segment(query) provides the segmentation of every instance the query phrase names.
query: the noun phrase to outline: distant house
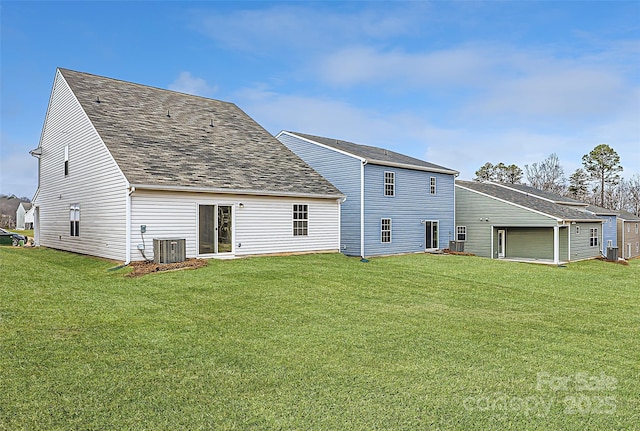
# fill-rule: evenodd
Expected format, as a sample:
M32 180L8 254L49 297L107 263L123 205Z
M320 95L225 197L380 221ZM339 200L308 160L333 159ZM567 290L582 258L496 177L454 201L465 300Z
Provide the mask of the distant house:
M558 264L564 262L594 258L601 255L602 232L603 222L598 216L572 206L559 204L516 189L508 185L470 181L456 181L456 240L464 242L464 251L491 258L539 261Z
M33 207L31 203L21 202L18 206L16 213L16 229L20 230L33 229Z
M617 221L617 230L619 249L619 256L625 259L628 259L640 256L640 232L639 228L640 222L640 217L631 213L624 211L619 211Z
M233 104L64 69L57 69L39 146L30 153L39 158L39 183L35 198L35 244L128 262L153 257L152 238L186 239L186 257L228 257L289 252L338 251L341 192Z
M448 248L448 241L454 237L454 181L457 171L381 148L357 144L347 141L332 139L295 132L283 131L276 136L280 141L326 178L346 196L346 201L342 204L341 219L341 251L347 255L358 256L368 256L418 252Z

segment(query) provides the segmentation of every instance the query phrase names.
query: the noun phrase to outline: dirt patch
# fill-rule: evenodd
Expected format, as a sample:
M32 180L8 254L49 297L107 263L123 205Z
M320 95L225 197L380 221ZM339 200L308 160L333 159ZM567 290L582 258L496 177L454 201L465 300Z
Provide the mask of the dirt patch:
M182 262L166 264L157 264L153 262L132 262L129 266L133 268L133 271L126 276L130 277L137 277L151 273L189 269L195 269L207 266L207 260L190 258Z
M595 259L603 261L605 262L614 263L622 265L628 266L629 264L627 260L618 259L614 261L609 260L604 257L601 256Z
M449 249L445 249L442 251L446 254L456 255L465 256L475 256L475 254L466 252L462 252L452 251Z

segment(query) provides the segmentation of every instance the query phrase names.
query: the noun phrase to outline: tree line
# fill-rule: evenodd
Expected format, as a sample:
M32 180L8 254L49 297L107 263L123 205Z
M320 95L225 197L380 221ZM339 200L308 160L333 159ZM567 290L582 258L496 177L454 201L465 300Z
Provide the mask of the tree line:
M497 164L486 163L476 171L474 180L518 184L527 184L535 188L551 192L583 202L614 210L624 210L640 216L640 174L636 174L627 179L623 178L620 174L623 170L619 156L615 150L606 144L600 144L588 153L582 156L582 167L575 170L567 179L558 157L554 152L544 160L528 165L524 165L524 170L514 164L508 165L501 162Z

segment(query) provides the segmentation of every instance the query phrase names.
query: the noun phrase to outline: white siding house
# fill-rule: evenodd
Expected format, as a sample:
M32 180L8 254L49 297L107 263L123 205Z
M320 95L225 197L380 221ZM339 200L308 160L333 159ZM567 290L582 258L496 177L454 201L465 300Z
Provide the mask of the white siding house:
M186 257L220 257L291 252L339 251L340 192L233 104L58 68L39 145L31 154L39 158L39 184L34 200L35 238L38 245L127 262L153 258L152 239L166 237L186 239Z

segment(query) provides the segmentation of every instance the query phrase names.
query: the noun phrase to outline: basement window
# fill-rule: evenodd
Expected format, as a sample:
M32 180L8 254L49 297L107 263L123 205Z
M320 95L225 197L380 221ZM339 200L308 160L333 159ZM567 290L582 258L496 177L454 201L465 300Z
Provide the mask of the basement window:
M308 236L308 204L293 204L293 236Z
M71 204L70 207L70 236L74 237L78 237L79 235L80 207L80 204Z

